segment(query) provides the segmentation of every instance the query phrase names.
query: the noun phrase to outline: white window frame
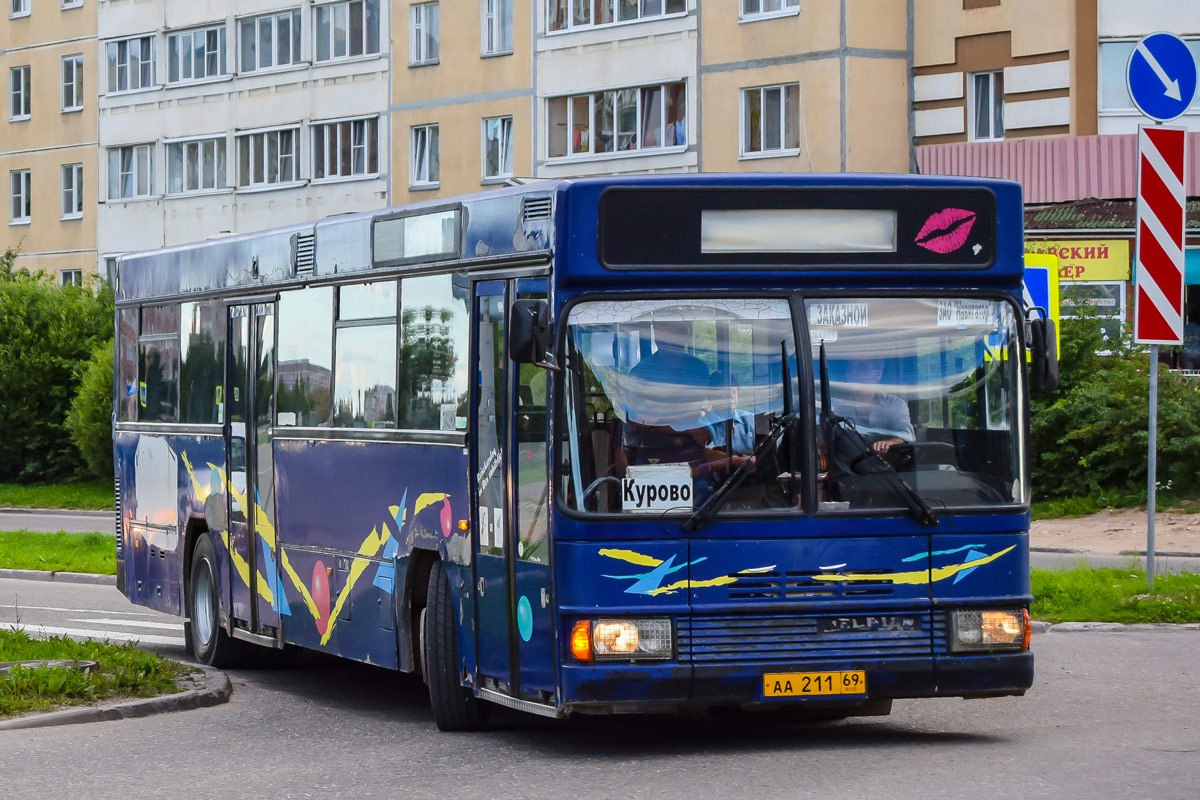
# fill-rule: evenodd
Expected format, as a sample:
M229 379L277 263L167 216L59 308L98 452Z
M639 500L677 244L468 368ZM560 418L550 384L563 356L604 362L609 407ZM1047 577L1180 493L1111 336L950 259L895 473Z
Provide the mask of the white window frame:
M10 170L9 188L10 192L10 225L25 225L30 224L32 219L31 206L32 183L31 178L31 170L27 168Z
M483 183L500 183L513 176L512 162L513 158L513 115L503 115L494 117L487 117L482 120L481 137L481 170ZM497 140L499 149L497 160L499 171L495 174L488 174L488 150L489 144L488 131L490 124L495 124L499 130ZM506 162L509 168L505 170Z
M110 147L106 151L108 170L108 200L117 202L142 199L155 196L154 167L155 146L152 142ZM132 193L126 195L120 190L114 193L113 157L117 158L116 185L122 185L121 175L129 174L132 182ZM121 166L122 156L126 150L132 158L129 172L123 172ZM143 177L141 168L143 155L146 173ZM144 191L139 188L144 185Z
M306 64L303 52L303 28L302 15L299 7L266 14L239 18L237 22L238 54L238 69L240 73L254 73L292 68ZM279 34L281 23L285 17L288 22L288 40L289 60L283 63L278 60L280 39ZM269 27L270 43L270 63L264 63L263 54L260 52L265 25ZM246 64L246 45L247 25L251 28L254 44L254 64Z
M106 94L113 95L130 93L157 88L155 66L157 41L153 34L129 37L105 42L105 58ZM129 44L138 41L139 53L148 53L148 59L139 56L137 63L137 85L130 79L133 73L130 68L135 66L129 55ZM148 64L148 80L143 80L143 67ZM120 88L122 70L124 72L126 83L125 88ZM121 60L121 45L125 46L125 59Z
M31 65L21 65L9 68L9 121L13 122L31 119L32 98Z
M227 65L227 34L225 25L209 26L171 32L167 34L167 65L166 80L168 84L192 83L215 80L227 76L229 72ZM197 37L201 37L203 74L197 76L195 58ZM215 72L209 72L209 57L215 57Z
M64 10L75 8L80 8L84 5L83 0L61 0L60 8Z
M164 193L169 196L222 192L228 190L228 176L227 139L224 134L190 137L183 139L164 140L165 175L166 179ZM203 164L206 149L211 149L213 172L211 184L205 180ZM174 183L173 156L175 152L179 154L179 168L183 171L179 177L179 190L172 189ZM196 162L194 173L188 167L189 157L194 155ZM196 181L195 187L189 187L189 177L194 174Z
M481 0L481 54L487 56L506 55L514 52L514 0ZM502 42L506 20L509 39L507 43Z
M60 271L60 286L64 287L69 286L81 287L83 284L83 269L66 269Z
M546 101L546 124L552 124L552 116L549 111L549 104L557 100L566 100L567 115L565 124L568 143L565 156L549 155L554 133L547 130L547 162L558 163L576 160L593 160L630 157L679 152L686 149L689 136L689 88L686 80L661 83L614 87L591 92L549 97ZM596 151L598 137L595 122L597 115L597 103L603 101L605 94L632 90L635 94L635 127L634 134L636 145L632 148ZM667 122L667 93L669 88L682 84L684 109L682 121L684 125L683 143L645 145L642 140L645 133L643 99L647 90L659 89L659 130L665 134L667 126L676 124ZM588 98L588 150L584 152L572 152L570 139L573 126L575 105L574 100L583 97ZM620 135L614 131L613 136Z
M409 184L411 189L427 189L440 187L440 127L438 123L411 126L410 133L410 179Z
M61 219L66 220L83 219L83 163L74 163L61 165L60 172L61 198Z
M687 14L688 0L635 0L634 16L620 18L622 0L551 0L546 0L546 35L553 35L583 30L621 25L635 24L643 21L683 16ZM608 21L595 22L595 7L602 3L606 6ZM559 26L555 21L556 9L561 2L566 10L566 16ZM587 21L576 21L573 5L587 11ZM682 6L681 10L668 10L668 4ZM652 6L657 6L659 10L652 10Z
M72 54L61 58L61 77L62 81L61 112L66 113L79 111L83 109L83 54Z
M378 167L380 152L379 119L378 115L366 117L344 118L312 122L309 127L312 182L328 182L375 177L380 173ZM340 145L342 136L349 136L350 160L350 171L346 173L341 172ZM362 131L362 143L355 143L356 133ZM362 170L357 167L361 153ZM333 170L328 169L331 163L335 166ZM376 168L371 170L372 160Z
M382 27L380 0L343 0L342 2L318 3L313 6L314 45L312 59L314 64L358 58L374 57L379 56L381 32L378 28ZM361 15L360 26L362 37L358 44L361 52L355 53L349 34L351 29L350 16L356 12ZM343 42L345 52L338 54L336 30L339 22L343 23L347 34ZM377 27L373 39L368 20L372 15L367 12L369 6L374 8L374 19ZM321 57L322 43L329 49L326 57Z
M1003 119L1003 70L986 70L967 74L967 125L968 141L1000 141L1004 140ZM976 112L978 100L975 80L980 77L987 77L989 96L992 102L988 119L988 136L979 136L976 126ZM1001 119L1000 130L997 136L996 125L997 102L999 106ZM1000 88L1000 94L997 101L996 91L998 84Z
M236 187L241 192L292 187L302 182L301 157L301 125L293 125L236 132L234 146ZM276 181L269 180L268 160L272 150L270 142L272 136L275 140ZM291 133L291 152L287 156L279 151L283 133ZM243 175L241 154L244 141L248 148L248 167L250 175ZM262 180L254 180L255 160L263 151ZM281 167L290 162L291 175L287 180L279 179Z
M802 131L799 90L798 82L743 88L740 92L739 113L739 158L745 160L781 157L793 157L799 155L801 151L799 144ZM780 112L779 147L767 149L766 144L766 129L760 120L760 134L762 138L759 149L753 151L749 146L750 131L747 125L748 108L752 93L758 93L759 97L760 109L766 106L766 93L772 91L779 92ZM796 88L796 107L793 114L788 114L787 101L787 91L791 86ZM789 119L795 127L796 147L788 147L788 125Z
M409 67L433 65L440 63L440 2L435 1L413 4L410 8Z
M27 17L31 15L31 0L10 0L9 5L9 17L14 18Z
M798 15L800 10L800 0L739 0L739 21L757 21ZM764 10L767 5L778 2L780 8ZM746 10L750 6L757 10Z

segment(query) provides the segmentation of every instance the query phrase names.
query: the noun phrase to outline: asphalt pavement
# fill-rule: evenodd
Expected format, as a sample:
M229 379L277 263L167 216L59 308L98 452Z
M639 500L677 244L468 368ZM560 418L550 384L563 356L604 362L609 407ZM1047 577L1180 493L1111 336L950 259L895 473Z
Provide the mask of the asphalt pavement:
M27 530L41 532L65 531L70 532L102 532L112 535L115 531L115 517L113 511L83 511L0 508L0 530Z

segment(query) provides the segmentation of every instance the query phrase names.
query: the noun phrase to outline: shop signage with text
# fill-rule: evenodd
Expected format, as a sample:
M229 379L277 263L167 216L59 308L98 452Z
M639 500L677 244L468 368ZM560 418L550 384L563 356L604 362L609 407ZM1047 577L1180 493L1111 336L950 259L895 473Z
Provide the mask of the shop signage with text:
M1025 253L1044 253L1058 255L1060 280L1089 281L1127 281L1130 277L1130 241L1126 239L1096 240L1025 240Z

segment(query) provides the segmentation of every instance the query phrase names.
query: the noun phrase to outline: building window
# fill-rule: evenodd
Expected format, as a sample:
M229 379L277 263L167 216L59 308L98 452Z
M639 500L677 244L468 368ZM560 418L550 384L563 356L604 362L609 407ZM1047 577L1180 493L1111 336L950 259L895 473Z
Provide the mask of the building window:
M549 0L548 25L550 31L557 31L627 22L686 12L686 0L593 0Z
M83 166L80 162L76 164L64 164L61 168L62 204L62 219L78 219L83 217Z
M318 62L379 53L379 21L378 0L354 0L349 2L323 4L315 7L316 25L316 57Z
M108 148L108 199L115 200L149 197L152 193L153 144L142 144Z
M154 36L145 36L123 40L108 42L106 46L108 75L107 80L107 90L109 94L137 90L154 86L153 61Z
M168 82L172 83L210 78L226 74L226 32L223 26L171 34L168 38Z
M367 119L349 120L325 123L314 123L312 127L313 180L378 174L378 118L372 117Z
M440 176L439 125L430 125L416 126L411 129L411 155L410 184L414 187L429 187L438 185Z
M548 104L549 132L548 152L551 158L639 151L686 145L687 139L686 83L677 83L613 90L549 99Z
M513 0L482 0L482 32L481 51L485 56L513 52Z
M81 269L60 270L60 286L82 286L83 280L83 273Z
M789 15L797 13L799 9L799 0L741 0L741 8L740 15L742 19L753 19Z
M31 222L31 171L27 169L10 171L10 223L15 224L25 224Z
M299 180L297 164L297 147L300 129L295 128L239 135L237 139L238 159L238 187L250 187L290 183Z
M971 141L1003 140L1004 131L1003 114L1003 71L998 71L969 74L970 85L969 106Z
M247 19L239 20L240 50L240 72L249 72L301 63L301 17L298 8L288 11Z
M66 112L82 110L83 105L83 58L82 53L63 57L62 62L62 111Z
M1134 111L1135 107L1129 95L1127 85L1127 73L1128 63L1137 41L1102 41L1099 46L1100 60L1100 111ZM1200 64L1200 38L1189 38L1184 41ZM1200 92L1196 92L1191 104L1192 109L1200 108Z
M746 89L742 91L742 121L741 152L743 156L756 154L793 155L799 152L799 83Z
M483 120L483 176L485 180L508 178L513 175L512 142L513 117L509 116L488 118Z
M171 142L166 145L167 165L167 194L173 194L226 189L226 140L222 137L183 142Z
M66 10L64 9L78 8L83 6L83 0L62 0L60 8Z
M18 17L30 15L30 0L10 0L10 17Z
M10 121L16 121L29 119L31 115L31 69L29 65L10 68Z
M439 4L435 2L418 4L411 7L410 46L409 65L437 64L439 60Z

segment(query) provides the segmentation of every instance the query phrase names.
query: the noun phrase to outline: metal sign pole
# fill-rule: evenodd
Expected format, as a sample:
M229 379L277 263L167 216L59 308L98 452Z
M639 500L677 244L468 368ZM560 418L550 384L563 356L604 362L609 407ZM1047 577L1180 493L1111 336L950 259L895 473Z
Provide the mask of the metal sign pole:
M1147 486L1148 490L1147 503L1148 524L1147 531L1146 572L1148 587L1152 592L1155 581L1155 540L1157 417L1158 383L1158 345L1152 344L1150 348L1149 401L1149 429Z

